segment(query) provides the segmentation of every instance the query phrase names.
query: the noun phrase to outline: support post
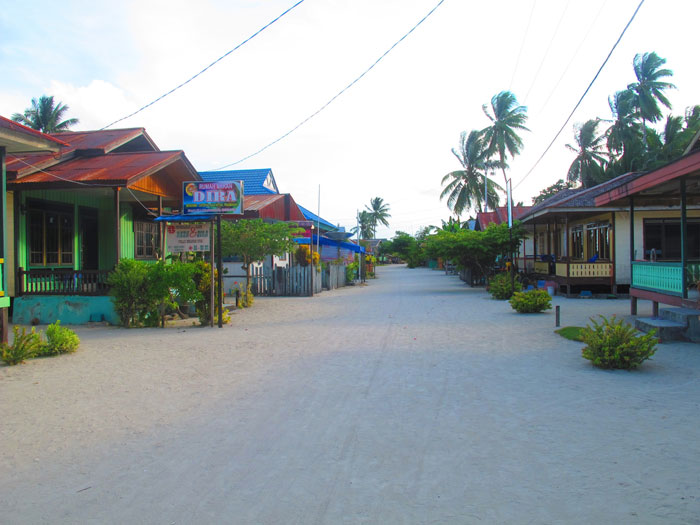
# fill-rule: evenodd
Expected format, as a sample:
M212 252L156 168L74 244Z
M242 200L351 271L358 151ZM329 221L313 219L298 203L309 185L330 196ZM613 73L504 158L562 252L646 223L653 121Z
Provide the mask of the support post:
M7 266L5 262L5 249L7 220L6 213L6 164L5 160L6 154L6 150L3 145L0 149L0 171L0 218L2 221L2 227L0 230L0 260L2 260L2 281L0 284L2 287L2 300L5 304L0 307L0 342L4 343L8 343L9 325L8 315L9 303L9 298L7 298L7 280L6 276L7 270Z
M222 275L223 271L222 264L221 217L221 214L217 214L217 244L216 248L217 256L217 271L218 297L217 302L219 307L218 318L218 327L223 328L223 288ZM214 313L212 312L212 318Z
M556 327L560 327L560 305L556 305L555 310L555 325Z
M115 186L114 191L114 197L115 219L115 241L116 245L115 250L116 258L116 262L115 267L117 263L118 264L121 258L121 231L120 220L121 216L120 211L120 188Z
M165 244L164 231L165 223L161 221L159 224L159 243L160 259L165 261ZM159 217L163 216L163 200L162 196L158 196L158 213Z
M680 204L681 210L681 221L680 225L681 231L681 268L682 290L682 298L686 300L688 296L687 287L687 209L686 186L686 181L684 177L680 179L680 194L681 200Z
M630 239L630 250L629 254L630 266L630 287L632 287L634 281L633 277L634 267L633 263L634 261L634 248L635 244L634 235L634 197L630 196L629 202L630 208L630 214L629 218L630 224L630 231L629 235ZM637 302L636 298L632 298L632 307L633 311L632 315L636 315L637 307Z
M214 225L213 220L210 224L210 294L210 327L214 327L215 300L215 278L214 263L215 259L214 256L215 252L214 249L215 245L214 232Z

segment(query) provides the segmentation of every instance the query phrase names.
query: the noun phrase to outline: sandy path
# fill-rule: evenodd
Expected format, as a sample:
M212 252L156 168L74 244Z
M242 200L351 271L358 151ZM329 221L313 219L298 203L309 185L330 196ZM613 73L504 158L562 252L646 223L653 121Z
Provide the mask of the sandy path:
M580 357L580 345L552 335L553 314L524 316L439 272L387 267L367 286L327 292L313 298L262 299L250 310L234 314L232 327L211 330L183 326L164 330L80 329L82 348L77 354L0 370L0 520L4 523L545 523L696 523L700 514L700 350L696 344L663 344L654 359L635 373L598 371ZM559 300L565 324L582 324L591 313L627 313L628 301Z

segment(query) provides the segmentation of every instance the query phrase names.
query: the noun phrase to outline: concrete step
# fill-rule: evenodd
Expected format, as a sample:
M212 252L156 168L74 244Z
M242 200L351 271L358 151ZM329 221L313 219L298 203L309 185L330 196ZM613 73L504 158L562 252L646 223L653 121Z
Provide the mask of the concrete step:
M635 328L640 331L648 333L652 330L656 330L656 335L661 341L684 340L686 339L684 334L688 325L665 319L649 318L639 318L635 320Z
M664 319L682 324L686 327L684 334L686 339L696 342L700 342L700 310L688 308L668 308L660 310L660 314L661 318Z

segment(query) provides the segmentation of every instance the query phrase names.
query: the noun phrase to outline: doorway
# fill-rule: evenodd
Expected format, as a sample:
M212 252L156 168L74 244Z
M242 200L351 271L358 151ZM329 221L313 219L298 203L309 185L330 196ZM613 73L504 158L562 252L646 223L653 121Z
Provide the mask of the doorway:
M86 270L99 270L99 242L98 213L96 209L85 207L80 207L79 212L80 258L81 269Z

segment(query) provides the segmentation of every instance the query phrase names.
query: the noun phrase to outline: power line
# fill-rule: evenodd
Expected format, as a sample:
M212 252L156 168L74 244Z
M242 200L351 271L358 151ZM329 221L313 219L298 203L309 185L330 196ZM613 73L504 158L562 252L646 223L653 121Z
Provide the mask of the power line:
M238 49L244 45L284 16L306 0L299 0L294 4L274 19L262 27L250 36L211 63L203 69L185 81L175 87L132 113L110 123L99 129L103 130L117 123L127 119L139 113L186 85Z
M627 30L635 18L645 0L641 0L631 17L622 31L620 35L597 72L588 86L565 121L548 146L532 167L520 181L516 185L514 189L518 187L534 170L551 148L570 120L597 79Z
M210 171L218 171L241 163L261 153L284 139L290 135L320 113L344 93L358 82L366 75L384 58L437 10L446 0L440 0L425 16L386 51L369 67L317 110L281 136L255 152L236 161Z
M522 54L523 49L528 35L536 5L537 0L533 0L533 1L525 32L523 38L518 54L513 72L508 90L511 91L512 86L517 72Z
M551 49L553 43L555 39L558 34L560 27L565 15L568 10L571 0L568 0L562 13L558 21L557 25L546 50L543 56L537 71L528 90L523 103L526 103L533 88L538 78L542 68L548 56Z

